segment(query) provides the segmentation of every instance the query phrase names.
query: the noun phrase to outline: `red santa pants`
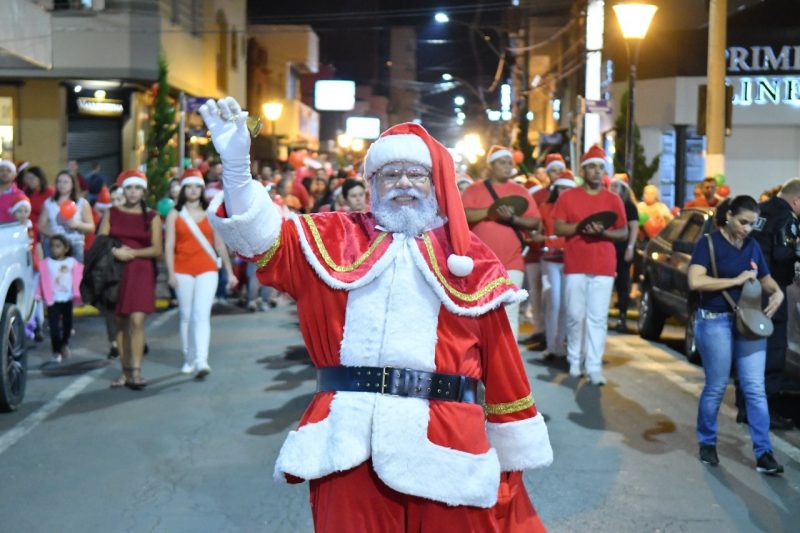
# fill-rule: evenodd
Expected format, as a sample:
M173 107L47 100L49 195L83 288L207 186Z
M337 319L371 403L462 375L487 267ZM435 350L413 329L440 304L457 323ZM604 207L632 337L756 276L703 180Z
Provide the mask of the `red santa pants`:
M496 507L488 509L468 506L449 506L443 503L400 493L386 486L378 477L372 467L370 460L348 471L333 474L310 482L310 500L316 533L404 533L409 532L432 533L482 533L541 532L545 531L536 514L518 475L518 480L521 491L514 489L518 485L512 481L512 488L501 485L501 500Z

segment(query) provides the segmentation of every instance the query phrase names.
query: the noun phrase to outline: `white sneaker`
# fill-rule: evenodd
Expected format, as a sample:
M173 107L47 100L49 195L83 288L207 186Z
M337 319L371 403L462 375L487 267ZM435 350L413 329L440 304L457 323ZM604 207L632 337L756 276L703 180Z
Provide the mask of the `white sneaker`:
M581 376L582 374L581 368L579 363L570 363L569 371L569 375L572 377L577 378Z
M596 386L602 386L606 384L606 380L601 372L595 372L589 374L589 378L591 383Z
M184 363L181 369L181 373L186 374L192 374L196 371L195 370L194 364L186 363Z

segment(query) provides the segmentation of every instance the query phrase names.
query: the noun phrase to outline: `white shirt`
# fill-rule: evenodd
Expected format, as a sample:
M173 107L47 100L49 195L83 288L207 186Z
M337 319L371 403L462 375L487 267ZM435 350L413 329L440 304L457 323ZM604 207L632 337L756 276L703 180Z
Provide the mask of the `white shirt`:
M54 302L69 302L73 300L72 288L73 270L75 263L75 259L70 256L60 260L50 258L47 262L53 286L53 298Z

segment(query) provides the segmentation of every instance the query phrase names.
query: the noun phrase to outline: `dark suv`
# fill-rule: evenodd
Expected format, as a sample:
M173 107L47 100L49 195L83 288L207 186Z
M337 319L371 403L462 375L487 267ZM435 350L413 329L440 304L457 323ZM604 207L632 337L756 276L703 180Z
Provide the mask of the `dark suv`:
M698 302L697 294L689 290L687 276L691 256L695 243L705 234L713 229L714 209L708 208L686 208L648 243L644 253L641 284L641 297L639 308L638 328L641 337L650 340L658 340L668 317L673 317L684 323L686 328L684 344L684 352L691 361L699 362L699 356L696 347L694 331L694 316Z

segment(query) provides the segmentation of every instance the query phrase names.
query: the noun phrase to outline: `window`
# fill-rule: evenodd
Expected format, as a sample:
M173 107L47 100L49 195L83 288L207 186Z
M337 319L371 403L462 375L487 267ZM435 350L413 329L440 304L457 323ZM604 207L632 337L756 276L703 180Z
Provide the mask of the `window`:
M14 128L13 124L14 110L12 97L0 97L0 158L9 160L13 160L14 138Z
M198 36L202 30L203 11L202 8L202 0L191 0L191 32L193 36Z
M668 242L674 241L678 236L686 223L685 218L675 218L669 222L666 229L659 235Z

